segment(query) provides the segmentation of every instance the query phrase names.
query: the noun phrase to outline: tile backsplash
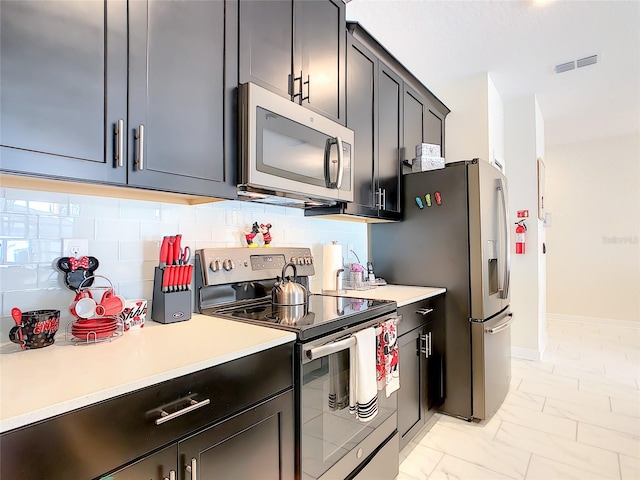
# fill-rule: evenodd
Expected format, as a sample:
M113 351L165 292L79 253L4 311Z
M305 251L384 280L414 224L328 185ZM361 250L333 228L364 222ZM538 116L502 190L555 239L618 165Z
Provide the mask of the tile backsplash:
M90 255L98 258L100 265L95 273L106 277L112 282L117 293L129 298L146 298L151 300L154 268L158 262L160 244L163 236L179 233L183 235L182 243L195 249L211 247L239 247L244 245L244 234L254 222L272 224L273 245L311 247L316 263L316 274L311 280L311 290L320 291L322 286L322 245L334 240L343 245L345 262L357 261L349 256L348 245L352 245L361 262L366 262L367 229L366 224L306 217L301 209L234 201L191 206L155 202L5 188L0 190L0 311L3 319L0 325L1 341L5 341L8 330L13 323L10 317L11 307L20 307L23 311L47 308L60 309L63 323L72 320L67 308L75 294L64 285L62 275L55 267L56 260L62 256L62 238L88 239Z

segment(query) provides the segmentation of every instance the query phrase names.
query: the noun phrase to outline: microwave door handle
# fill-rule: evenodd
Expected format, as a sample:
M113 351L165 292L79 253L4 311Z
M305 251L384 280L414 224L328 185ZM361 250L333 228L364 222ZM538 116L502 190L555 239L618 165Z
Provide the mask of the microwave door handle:
M340 189L342 185L344 170L344 162L343 143L341 137L337 136L335 138L337 146L338 154L338 168L336 184L336 189Z
M324 155L325 159L324 168L325 181L327 188L336 189L341 189L344 170L344 158L342 146L342 141L340 137L336 137L334 138L330 138L326 140ZM338 150L338 160L336 180L335 182L332 181L331 176L331 159L330 154L332 145L336 145Z
M324 171L325 183L327 188L332 188L333 186L331 180L330 163L331 165L330 153L332 144L335 143L335 139L331 138L328 138L325 143L324 156Z

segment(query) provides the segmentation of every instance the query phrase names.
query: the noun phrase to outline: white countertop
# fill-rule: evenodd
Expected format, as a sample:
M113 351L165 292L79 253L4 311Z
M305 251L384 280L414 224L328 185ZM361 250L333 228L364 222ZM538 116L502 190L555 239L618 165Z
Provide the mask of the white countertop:
M388 300L395 301L399 307L441 294L445 293L447 289L438 287L426 287L395 285L383 285L372 289L364 290L349 290L344 294L340 294L340 296L381 300Z
M0 433L161 382L201 370L295 340L296 336L291 332L195 314L191 320L165 325L148 320L142 330L127 332L109 342L87 345L73 345L65 339L65 332L62 326L56 335L56 341L53 345L40 349L22 351L17 344L8 342L0 344Z

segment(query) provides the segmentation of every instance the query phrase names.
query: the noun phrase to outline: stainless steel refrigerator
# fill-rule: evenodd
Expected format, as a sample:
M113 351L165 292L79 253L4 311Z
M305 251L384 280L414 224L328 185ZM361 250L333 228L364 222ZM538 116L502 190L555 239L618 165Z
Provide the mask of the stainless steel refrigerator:
M383 277L391 284L446 287L445 302L446 333L445 350L445 400L440 410L445 413L467 419L487 419L496 412L507 394L511 377L510 358L510 325L513 319L509 304L510 250L506 177L493 166L481 160L450 163L443 169L404 175L403 222L370 225L369 234L370 257L373 261L376 275Z

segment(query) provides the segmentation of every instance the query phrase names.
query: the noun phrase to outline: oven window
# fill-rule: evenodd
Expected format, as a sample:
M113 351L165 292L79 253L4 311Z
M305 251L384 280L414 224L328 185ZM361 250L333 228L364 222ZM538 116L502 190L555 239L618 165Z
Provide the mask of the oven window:
M328 470L378 427L397 410L397 398L395 393L388 398L383 391L378 393L378 413L370 422L362 422L349 413L349 349L315 360L304 365L301 391L302 411L301 441L302 479L317 479Z

